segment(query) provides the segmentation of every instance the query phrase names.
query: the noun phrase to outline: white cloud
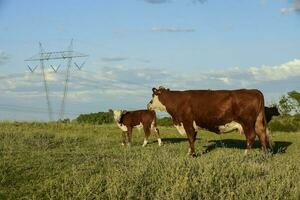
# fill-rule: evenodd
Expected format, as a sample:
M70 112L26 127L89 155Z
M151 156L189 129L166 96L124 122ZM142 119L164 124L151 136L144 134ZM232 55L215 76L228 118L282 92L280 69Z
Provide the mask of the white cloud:
M294 8L292 7L288 7L290 8L281 8L280 12L285 15L289 14L293 12L294 12Z
M231 79L227 77L221 77L218 79L222 81L226 84L230 84L231 83Z
M261 81L279 80L283 80L288 78L290 77L299 76L300 74L300 60L294 60L287 63L277 66L263 66L259 68L258 67L254 67L250 68L250 71L253 75L256 80Z
M300 0L291 0L291 6L286 8L282 8L281 11L281 13L286 15L294 12L300 12Z
M263 65L259 67L241 68L237 67L225 70L219 73L220 72L212 72L211 75L217 77L225 83L232 83L239 82L248 85L250 85L254 83L263 82L283 80L286 80L290 78L300 76L300 60L296 60L290 61L288 62L280 65L270 66Z

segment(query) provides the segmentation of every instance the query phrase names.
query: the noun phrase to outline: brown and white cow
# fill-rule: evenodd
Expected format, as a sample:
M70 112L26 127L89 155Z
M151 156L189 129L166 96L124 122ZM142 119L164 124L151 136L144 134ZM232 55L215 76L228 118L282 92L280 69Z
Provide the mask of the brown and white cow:
M197 128L204 128L216 133L221 133L223 128L229 124L236 125L239 130L245 134L247 141L247 150L251 148L255 140L258 135L263 151L266 151L266 141L271 141L266 128L266 123L264 107L264 98L262 93L258 90L249 90L245 89L237 90L196 90L174 91L160 87L159 89L153 88L152 100L148 104L147 106L149 110L153 110L166 111L172 116L173 122L179 133L183 135L187 135L189 143L189 154L193 156L195 155L194 141L196 140Z
M130 111L120 110L108 110L113 113L114 119L116 122L118 126L122 131L123 138L122 142L122 146L126 144L126 139L127 137L128 146L130 146L132 138L132 131L134 127L138 128L139 132L143 127L144 133L144 141L143 146L146 146L148 142L148 138L150 135L152 129L155 133L158 141L158 145L161 146L162 142L160 136L159 130L156 126L156 116L155 111L143 110Z

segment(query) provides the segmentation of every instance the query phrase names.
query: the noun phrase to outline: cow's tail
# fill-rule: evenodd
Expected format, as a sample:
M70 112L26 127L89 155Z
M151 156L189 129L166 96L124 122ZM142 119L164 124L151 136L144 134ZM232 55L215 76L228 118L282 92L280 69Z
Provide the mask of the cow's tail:
M266 117L264 103L263 106L263 110L262 108L264 119L264 124L266 132L266 138L268 146L271 150L272 152L273 150L274 144L271 133L270 132L270 131L267 126L267 121Z
M272 134L271 136L270 132L268 128L266 128L266 136L268 144L270 149L273 150L274 144L272 137Z
M155 111L151 111L153 112L153 120L151 124L151 130L152 128L155 132L159 132L159 129L157 127L157 119Z
M159 146L163 146L161 145L163 144L161 139L160 137L160 133L158 128L157 127L157 119L155 111L151 111L153 112L153 120L151 124L151 129L154 131L157 138L158 144Z

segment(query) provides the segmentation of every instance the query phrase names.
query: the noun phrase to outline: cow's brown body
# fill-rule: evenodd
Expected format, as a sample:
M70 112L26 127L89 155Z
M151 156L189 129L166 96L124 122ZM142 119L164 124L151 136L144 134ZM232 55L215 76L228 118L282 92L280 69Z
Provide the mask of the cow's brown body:
M247 140L247 149L250 149L257 135L259 137L263 150L266 150L266 142L267 138L266 123L264 108L264 98L262 93L257 90L248 90L244 89L238 90L220 90L216 91L210 90L199 90L173 91L163 88L157 89L153 88L153 98L148 105L148 109L157 109L161 111L165 110L171 115L175 126L180 131L184 131L188 138L190 146L190 154L195 155L194 144L196 137L196 131L197 127L204 128L216 133L220 133L220 127L231 122L236 122L241 125L242 128Z
M114 114L114 118L116 122L119 127L123 132L123 144L126 144L128 141L128 145L130 145L132 138L132 130L135 126L139 129L143 128L145 135L144 142L143 146L147 145L148 139L149 135L150 136L152 130L155 132L160 146L162 143L160 137L159 130L156 126L156 115L154 111L145 110L127 111L115 111L117 110L111 112L115 113ZM127 137L127 142L126 139L126 135Z

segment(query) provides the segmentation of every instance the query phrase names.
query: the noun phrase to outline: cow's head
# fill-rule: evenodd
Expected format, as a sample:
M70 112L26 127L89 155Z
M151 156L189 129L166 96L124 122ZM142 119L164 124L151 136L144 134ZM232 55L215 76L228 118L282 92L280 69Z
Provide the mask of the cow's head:
M109 112L113 114L114 119L117 123L121 123L120 122L122 115L123 115L128 111L124 110L115 110L109 109Z
M160 86L159 89L153 88L152 87L152 92L153 92L151 101L147 104L148 111L149 110L166 111L166 107L162 101L163 98L162 97L166 91L169 91L169 89L165 89L165 88Z
M279 116L280 115L279 108L278 110L277 106L274 106L270 107L270 108L272 116Z

